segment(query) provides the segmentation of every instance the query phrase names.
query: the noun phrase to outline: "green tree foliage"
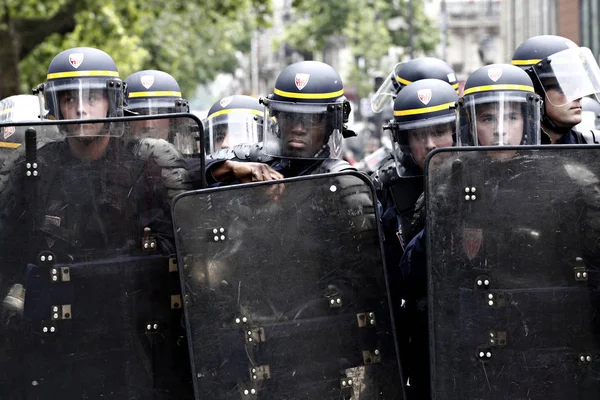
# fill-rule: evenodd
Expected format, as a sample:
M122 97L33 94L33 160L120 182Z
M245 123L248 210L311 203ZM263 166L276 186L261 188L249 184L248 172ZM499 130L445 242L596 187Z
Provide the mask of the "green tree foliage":
M405 55L409 55L409 26L410 10L408 0L294 0L291 18L294 23L287 26L285 39L291 46L303 53L312 53L318 55L324 51L330 38L334 36L341 37L346 40L356 61L351 68L350 75L345 81L346 86L352 86L360 97L366 96L373 87L371 73L375 71L388 72L392 66L383 62L385 56L391 47L402 47ZM413 51L415 55L432 53L439 39L439 31L431 26L431 22L424 12L424 0L412 0L413 10L412 16L413 26Z
M266 17L270 11L270 1L256 0L107 0L100 2L93 0L2 0L6 6L0 10L0 33L5 33L4 44L0 44L0 98L20 92L26 93L37 84L44 81L48 64L58 52L72 47L87 46L100 48L110 54L116 62L122 78L140 69L160 69L170 73L177 79L186 97L192 97L197 84L208 81L218 72L230 72L236 67L236 51L249 51L251 31L257 27L266 24Z

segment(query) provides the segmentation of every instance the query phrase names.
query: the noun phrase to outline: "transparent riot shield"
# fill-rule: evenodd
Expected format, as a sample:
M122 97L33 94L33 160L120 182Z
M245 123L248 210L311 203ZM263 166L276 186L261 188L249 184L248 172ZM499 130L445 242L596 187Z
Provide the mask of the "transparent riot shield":
M144 135L134 136L133 122L145 122L140 117L109 120L94 120L28 124L24 143L14 150L16 157L4 162L0 170L0 352L0 398L9 399L192 399L193 391L185 332L170 209L174 196L190 188L183 154L167 141ZM189 115L169 116L170 127L184 125L191 130L201 130L199 120ZM48 129L62 133L62 139L46 140L43 136Z
M177 199L173 210L188 332L196 397L202 399L401 399L403 392L379 237L374 196L368 177L359 173L343 173L288 179L276 184L269 183L249 184L191 192Z
M428 290L432 399L594 399L600 392L600 337L598 271L600 259L600 166L597 161L599 146L546 146L503 149L494 148L452 149L435 153L429 160L426 185Z

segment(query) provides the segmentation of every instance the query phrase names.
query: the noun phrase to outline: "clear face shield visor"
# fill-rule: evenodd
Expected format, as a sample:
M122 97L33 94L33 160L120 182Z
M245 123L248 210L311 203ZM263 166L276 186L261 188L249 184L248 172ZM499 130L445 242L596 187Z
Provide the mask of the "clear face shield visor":
M400 63L395 66L388 75L383 81L381 85L376 92L371 98L371 107L374 113L380 113L384 108L388 104L394 103L393 102L401 88L401 84L397 79L395 71L401 63Z
M339 156L341 149L343 122L343 103L299 104L269 100L265 108L265 113L263 129L264 150L266 154L275 157L305 159L316 159L333 158Z
M590 95L594 95L599 101L600 85L600 69L593 55L589 49L584 47L580 47L564 50L552 55L533 66L534 73L542 84L546 96L545 100L556 107L561 107L575 100Z
M459 107L459 115L457 125L457 146L503 146L536 145L540 144L540 122L541 102L540 97L533 93L520 91L505 91L492 93L476 93L465 96Z
M209 154L222 149L233 147L240 144L250 144L262 141L263 128L262 121L264 113L258 110L250 109L228 109L224 114L215 113L207 118L206 123L206 136L208 148L207 151Z
M118 86L112 81L89 78L74 78L66 80L51 80L46 83L43 91L38 92L41 97L40 104L43 109L40 114L46 118L62 120L72 120L103 119L109 117L117 117L116 106L123 91L120 81ZM120 136L124 133L122 129L110 129L109 123L90 123L68 124L60 127L68 137ZM48 113L46 109L52 109L54 114Z
M396 162L396 166L399 176L421 175L424 167L425 159L428 153L437 148L450 147L454 145L454 134L456 122L456 114L451 114L405 123L392 123L392 141L393 149L392 153ZM438 160L443 159L439 156Z

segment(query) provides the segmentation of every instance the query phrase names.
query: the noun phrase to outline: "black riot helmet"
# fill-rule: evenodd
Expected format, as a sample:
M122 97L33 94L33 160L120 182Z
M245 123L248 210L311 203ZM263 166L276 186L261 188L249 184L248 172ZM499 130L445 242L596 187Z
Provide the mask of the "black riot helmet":
M453 145L456 120L456 113L455 108L458 96L454 88L447 82L436 79L423 79L405 86L398 94L394 103L394 121L384 128L391 130L394 151L393 151L399 176L413 176L422 174L425 157L431 150L440 147L448 147Z
M211 106L205 121L207 152L211 153L224 148L230 148L236 145L246 143L250 144L262 141L263 127L264 107L257 98L243 95L234 95L221 99Z
M265 106L265 113L263 129L264 152L272 157L307 159L338 157L341 150L341 138L354 134L345 128L350 111L350 104L345 97L343 83L338 73L329 65L316 61L301 61L287 67L278 75L273 93L261 100Z
M127 110L128 110L140 115L148 115L178 113L185 113L189 112L188 102L182 96L181 91L178 83L171 75L165 72L157 70L143 70L132 74L124 80L127 86Z
M411 83L424 79L438 79L449 83L458 93L458 84L454 70L445 62L439 59L431 57L421 57L403 63L399 63L395 66L371 99L371 106L374 112L379 113L388 102L393 101L402 88Z
M126 111L136 115L160 115L178 113L189 113L189 103L183 97L178 83L173 76L165 72L157 70L142 70L132 74L125 79L127 98ZM134 138L148 137L167 140L185 155L193 155L199 152L196 135L200 132L192 132L192 128L196 128L195 124L190 127L190 120L186 118L172 118L170 119L151 119L139 121L131 121L130 126L130 136Z
M536 145L540 143L540 123L541 97L535 93L531 78L521 69L511 64L493 64L481 68L472 73L466 81L462 97L458 105L457 146L526 145Z
M40 96L41 109L40 114L46 119L54 120L117 117L123 116L124 90L124 85L119 76L116 64L108 54L98 49L86 47L79 47L66 50L58 54L51 62L48 69L46 82L38 86L34 92ZM104 124L99 132L92 134L88 128L86 133L78 132L74 125L70 125L67 134L74 136L86 135L86 136L114 134L120 135L120 131L108 129L109 124ZM63 110L68 110L68 114L64 114Z
M564 106L574 100L590 95L597 95L600 91L600 69L591 51L584 47L580 47L570 40L564 37L549 35L543 35L530 38L523 42L515 51L511 63L525 70L529 75L534 85L535 91L547 102L556 107ZM548 91L553 89L556 91L549 93Z

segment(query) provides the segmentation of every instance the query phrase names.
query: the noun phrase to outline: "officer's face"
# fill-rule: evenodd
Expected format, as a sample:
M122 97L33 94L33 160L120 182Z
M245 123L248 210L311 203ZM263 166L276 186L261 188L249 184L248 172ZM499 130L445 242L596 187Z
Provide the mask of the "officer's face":
M280 113L278 119L281 127L284 151L284 154L289 157L308 158L314 157L319 151L323 147L327 129L327 119L325 113L306 114L294 113Z
M169 134L170 123L170 119L150 119L146 120L132 121L131 124L131 130L134 138L151 138L168 140Z
M519 103L503 103L501 104L493 103L477 106L476 113L476 127L479 144L483 146L510 145L520 145L523 136L524 120Z
M565 95L558 85L549 85L546 89L546 95L544 103L547 116L559 126L570 128L580 123L582 119L582 113L581 98L568 102ZM561 106L555 106L552 104L565 104Z
M109 107L108 99L104 90L84 90L82 91L66 91L60 94L59 101L59 105L62 117L67 120L72 119L89 119L106 118ZM105 124L82 124L80 125L67 125L66 128L73 134L77 136L96 136L100 134Z
M422 170L424 168L425 159L428 153L437 148L450 147L453 145L453 128L451 124L444 124L431 127L409 131L408 138L410 151L415 162Z

